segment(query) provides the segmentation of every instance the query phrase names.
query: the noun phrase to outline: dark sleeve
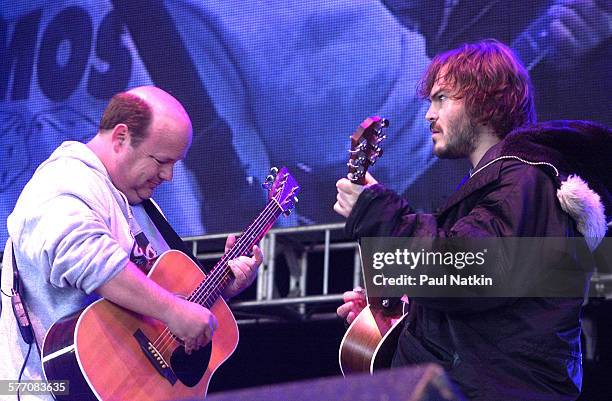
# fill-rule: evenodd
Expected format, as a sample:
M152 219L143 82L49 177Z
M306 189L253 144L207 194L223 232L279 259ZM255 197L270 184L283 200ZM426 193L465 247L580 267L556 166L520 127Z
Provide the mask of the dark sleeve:
M352 211L347 220L345 230L347 235L353 239L365 237L386 236L435 236L437 224L433 215L415 213L406 200L402 198L379 183L365 189L359 197Z

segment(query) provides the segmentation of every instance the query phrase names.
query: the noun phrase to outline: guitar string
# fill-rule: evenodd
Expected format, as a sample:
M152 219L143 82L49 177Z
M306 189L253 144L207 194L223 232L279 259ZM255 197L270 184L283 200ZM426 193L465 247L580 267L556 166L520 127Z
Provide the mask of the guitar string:
M208 293L211 287L218 287L218 284L227 279L231 275L231 270L227 268L227 261L239 256L251 246L248 242L239 244L222 257L213 270L210 275L203 280L187 299L193 302L201 303L203 294L206 298L203 306L209 308L213 306L210 304L210 297L214 298L212 304L218 298L220 292L214 291ZM270 202L266 208L260 214L254 223L245 230L243 237L247 238L251 232L264 226L271 223L266 221L274 214L274 210L268 213L269 206L273 206L275 202ZM160 352L165 352L168 346L174 342L176 337L170 332L168 328L166 328L155 341L154 345L159 348Z
M235 258L243 254L250 246L249 241L243 244L239 244L224 255L210 274L204 279L187 299L193 302L201 304L202 299L205 299L203 303L207 308L213 307L209 304L212 296L215 302L220 294L218 291L207 292L213 287L217 287L219 283L230 277L231 269L227 268L227 261ZM253 224L248 227L242 235L248 237L253 231L261 229L267 225L271 226L278 216L275 216L273 220L268 221L270 217L274 216L274 208L277 204L272 201L263 210ZM166 327L154 342L153 345L157 348L160 353L166 352L168 348L175 341L175 337Z
M222 269L221 266L227 266L227 259L234 259L242 255L261 239L264 230L262 228L268 224L273 224L278 216L274 216L275 212L274 207L279 205L274 202L270 202L255 220L244 232L241 238L247 238L251 237L251 243L237 244L235 252L231 252L235 249L233 248L225 255L221 259L218 263L219 267L214 269L211 273L211 277L214 275L220 275L225 272L230 273L231 269ZM202 294L204 296L209 295L220 295L213 292L209 294L207 290L212 286L217 288L217 285L209 284L215 280L204 280L194 291L189 298L195 302L200 303ZM259 238L255 235L250 235L256 233L259 232ZM267 210L269 205L270 209L271 215ZM266 220L273 216L272 220L268 221ZM228 274L226 274L222 279L227 278ZM283 212L282 211L279 206L279 212Z
M218 263L219 267L214 269L210 276L214 276L223 275L222 279L227 279L232 270L228 269L222 269L221 266L225 267L227 263L227 259L232 259L243 254L262 238L265 233L274 223L283 211L277 198L276 202L270 201L266 207L248 228L244 232L241 238L246 238L251 237L251 243L239 244L230 250ZM206 304L212 306L209 302L211 296L214 296L213 303L220 294L216 292L209 293L208 290L211 286L218 287L218 285L210 284L215 280L204 280L199 286L190 296L189 299L199 303L201 302L202 296L207 297ZM293 194L294 190L285 198L286 199ZM270 227L264 228L265 225ZM251 235L257 233L259 235Z
M265 225L272 225L274 221L278 216L274 216L275 212L274 210L275 202L270 202L271 209L271 215L264 209L253 224L246 229L241 238L250 238L251 240L243 244L239 244L235 247L237 252L228 252L218 263L219 267L215 268L211 274L222 275L220 280L224 280L229 277L232 269L227 269L227 259L233 259L246 253L256 243L260 240L264 230ZM202 297L206 297L204 304L210 308L220 294L217 291L209 292L210 287L218 287L218 285L214 284L214 280L204 280L200 285L192 294L189 298L192 302L202 303ZM259 232L259 238L255 235L250 235ZM211 304L210 299L211 295L214 298ZM275 218L268 220L271 216ZM234 257L231 253L236 254Z
M222 257L208 277L203 280L187 299L193 302L201 303L201 294L212 287L217 287L216 283L229 277L231 270L227 268L227 259L232 259L242 254L249 247L248 240L247 243L239 244ZM271 201L260 214L253 224L246 229L242 236L247 235L256 228L264 227L269 222L265 222L269 217L274 215L274 211L272 207L275 203ZM153 343L156 348L160 347L159 351L164 352L168 349L165 347L174 341L174 336L167 327ZM217 298L219 294L215 291L208 295L212 295ZM272 209L270 214L266 209ZM209 308L212 306L204 305ZM262 224L258 224L261 220ZM158 343L161 339L162 343Z
M253 237L250 243L243 243L232 249L233 252L229 252L218 262L217 266L210 275L210 279L203 281L195 291L188 298L190 301L198 303L210 309L221 294L217 291L208 291L212 288L218 288L220 283L227 280L232 273L227 264L228 259L231 260L243 254L257 242L260 240L264 230L261 230L259 238ZM271 226L280 213L272 220L268 219L275 214L273 209L271 214L266 211L262 212L257 220L257 224L252 225L242 234L248 238L253 230L258 230L265 225ZM173 338L177 338L168 331L164 337L172 344ZM165 340L163 349L165 353L165 346L170 345ZM205 298L204 302L201 301Z

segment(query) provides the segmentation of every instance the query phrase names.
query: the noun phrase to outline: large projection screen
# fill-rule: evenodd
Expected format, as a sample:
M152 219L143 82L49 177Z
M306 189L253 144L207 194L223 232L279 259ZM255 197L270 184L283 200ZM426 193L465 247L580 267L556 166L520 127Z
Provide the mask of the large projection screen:
M342 221L333 211L336 181L345 174L350 135L367 115L382 115L390 121L383 156L371 171L380 182L405 195L417 209L436 210L458 184L470 166L460 161L440 161L433 156L425 114L428 104L417 97L414 90L427 64L436 53L479 39L495 38L511 46L527 66L534 81L539 119L590 119L609 125L612 121L609 98L612 91L610 1L592 1L588 7L565 7L562 2L533 0L505 1L356 1L304 0L249 1L153 1L131 0L97 1L5 1L0 8L0 242L7 239L6 221L22 189L37 167L62 141L70 140L86 141L94 135L105 104L114 93L141 85L156 85L173 94L185 104L194 124L194 142L186 160L175 167L174 180L161 186L155 196L173 226L183 236L242 230L264 206L267 196L260 186L271 166L287 166L302 186L302 196L294 214L280 223L286 226L318 224Z

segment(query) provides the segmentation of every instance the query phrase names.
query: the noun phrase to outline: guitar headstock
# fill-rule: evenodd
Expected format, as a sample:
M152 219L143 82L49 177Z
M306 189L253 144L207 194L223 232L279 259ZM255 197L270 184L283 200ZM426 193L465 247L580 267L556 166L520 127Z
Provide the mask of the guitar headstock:
M292 209L298 201L297 195L300 191L300 187L295 179L288 171L286 167L280 169L273 167L270 171L270 175L267 176L263 185L268 191L268 199L270 200L274 199L278 204L285 215L289 215Z
M377 116L373 116L365 119L359 126L351 137L351 149L349 150L350 156L349 160L347 164L349 168L347 177L352 183L363 185L365 184L365 175L368 169L382 154L382 150L378 144L387 137L383 133L383 129L388 126L388 120Z

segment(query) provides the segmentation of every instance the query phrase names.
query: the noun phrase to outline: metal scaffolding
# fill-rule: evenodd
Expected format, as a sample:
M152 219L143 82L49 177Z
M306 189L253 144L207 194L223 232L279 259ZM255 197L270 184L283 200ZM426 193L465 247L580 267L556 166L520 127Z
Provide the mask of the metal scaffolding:
M344 237L344 223L331 224L272 229L265 235L260 244L264 254L264 260L252 289L247 290L230 304L241 324L266 321L293 320L315 320L335 318L335 309L342 301L342 292L362 284L361 262L357 243ZM224 233L182 238L194 254L206 266L212 266L223 256L225 240L229 234L239 235L241 233ZM607 270L595 272L591 280L591 296L612 299L612 274L607 263ZM330 286L330 280L334 278L342 277L342 285ZM0 250L0 262L3 255Z
M342 301L342 292L360 284L362 280L361 265L357 243L346 239L343 234L344 223L273 229L268 232L261 241L260 246L264 253L264 259L255 282L255 292L250 298L232 302L231 306L241 323L252 321L287 319L296 319L309 320L336 317L333 313L320 307L326 306L336 308ZM213 265L223 254L224 242L228 235L237 233L225 233L183 238L194 254L205 265ZM352 280L347 287L334 293L330 289L330 278L333 272L329 262L333 255L342 252L341 261L341 270L334 266L334 274L350 274ZM311 255L317 255L316 268L320 270L322 262L322 273L318 284L313 292L309 273L314 269ZM280 278L278 267L281 262L288 272L281 276L289 280L282 285L289 288L286 294L281 294L278 287Z
M264 260L259 270L254 291L250 291L250 298L233 301L231 305L240 323L288 319L313 320L335 318L334 310L342 301L342 292L362 284L361 262L357 243L344 237L344 223L332 224L273 229L262 239L260 245L264 253ZM229 233L184 238L185 242L191 245L192 252L205 264L212 265L223 255L224 242ZM595 272L591 279L591 289L590 296L612 299L612 274L607 270ZM340 275L345 278L343 287L330 291L330 279ZM313 288L311 275L316 269L320 283ZM280 263L289 273L279 274L278 267ZM289 289L282 294L279 290L279 284ZM340 258L334 258L333 267L329 260L335 255L342 254ZM315 260L310 257L315 254L320 255Z

